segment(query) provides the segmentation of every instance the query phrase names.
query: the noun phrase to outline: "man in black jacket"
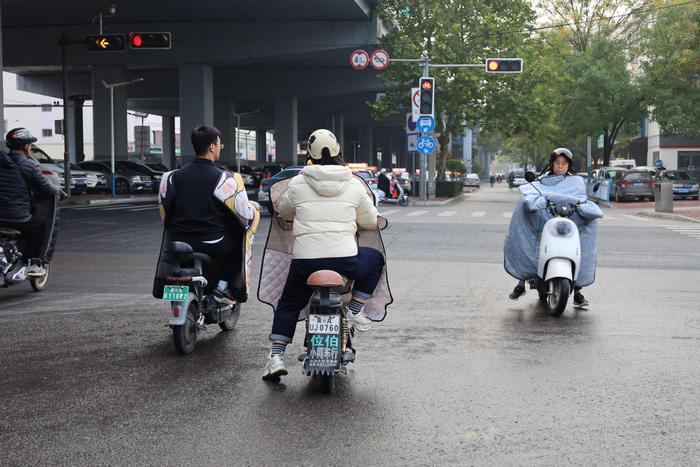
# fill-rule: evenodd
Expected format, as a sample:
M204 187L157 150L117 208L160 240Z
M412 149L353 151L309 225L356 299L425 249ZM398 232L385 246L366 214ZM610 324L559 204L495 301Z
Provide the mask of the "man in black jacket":
M9 154L0 153L0 225L18 230L23 233L24 243L24 255L30 262L26 271L27 276L39 277L46 274L43 263L42 247L45 243L47 233L45 220L39 219L32 208L32 203L34 199L57 196L58 188L53 186L41 172L39 164L28 156L32 145L37 140L26 128L16 128L7 133L5 143L10 150Z
M179 169L165 174L161 182L160 199L165 227L170 241L182 241L191 245L194 251L208 254L214 263L203 265L203 272L208 282L206 293L212 293L216 302L224 304L234 304L242 298L240 290L247 288L242 265L244 260L243 242L247 232L254 233L260 216L257 207L248 200L242 178L237 174L227 173L216 166L222 148L221 135L217 128L202 125L192 130L191 141L198 158Z

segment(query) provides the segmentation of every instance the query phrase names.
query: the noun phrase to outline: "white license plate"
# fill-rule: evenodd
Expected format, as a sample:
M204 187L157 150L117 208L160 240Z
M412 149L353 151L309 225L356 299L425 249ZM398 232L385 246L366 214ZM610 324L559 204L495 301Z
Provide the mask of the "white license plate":
M309 334L338 334L340 331L340 315L327 315L311 314L309 317Z
M634 187L635 186L639 187L644 186L644 183L642 182L636 182L638 183L634 183Z

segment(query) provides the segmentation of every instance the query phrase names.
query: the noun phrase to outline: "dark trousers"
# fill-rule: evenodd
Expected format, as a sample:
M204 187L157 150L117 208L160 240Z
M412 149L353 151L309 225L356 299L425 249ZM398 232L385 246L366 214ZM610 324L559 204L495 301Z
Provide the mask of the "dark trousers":
M352 296L363 299L371 298L373 292L379 282L384 266L384 257L378 250L366 247L359 247L357 256L340 258L300 259L293 259L291 263L284 289L275 311L270 339L274 341L292 342L297 322L301 311L308 303L314 290L306 284L307 279L313 272L323 269L332 270L354 281Z
M242 279L242 260L243 248L241 234L237 235L227 230L220 241L213 243L206 243L220 239L222 235L198 235L178 233L170 233L169 241L182 241L191 245L194 251L209 255L212 259L211 263L203 264L203 274L208 283L204 293L211 293L217 286L220 279L228 282L231 289L236 288Z
M4 221L0 224L4 227L15 229L22 233L23 248L21 248L25 262L29 259L34 259L41 258L42 254L41 250L43 245L46 233L46 226L44 222L33 216L29 221L21 223L16 223Z

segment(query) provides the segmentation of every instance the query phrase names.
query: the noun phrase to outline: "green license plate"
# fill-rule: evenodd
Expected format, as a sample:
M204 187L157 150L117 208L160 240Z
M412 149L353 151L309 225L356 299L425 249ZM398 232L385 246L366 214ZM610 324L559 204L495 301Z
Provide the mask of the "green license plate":
M189 291L189 286L183 286L165 285L164 287L162 300L167 301L186 301L188 297Z

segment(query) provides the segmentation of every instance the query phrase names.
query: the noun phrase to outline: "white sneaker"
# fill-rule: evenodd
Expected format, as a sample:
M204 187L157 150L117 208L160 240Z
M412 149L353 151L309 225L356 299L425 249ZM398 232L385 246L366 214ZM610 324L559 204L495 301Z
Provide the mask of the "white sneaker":
M364 332L368 331L371 327L373 322L368 318L367 318L362 311L354 315L351 311L349 314L349 320L351 324L357 331Z
M284 353L280 354L270 355L266 364L262 379L276 379L280 377L288 374L285 364L284 359Z
M30 264L26 269L25 273L27 276L34 277L41 277L47 274L47 273L46 269L42 266L38 264Z

